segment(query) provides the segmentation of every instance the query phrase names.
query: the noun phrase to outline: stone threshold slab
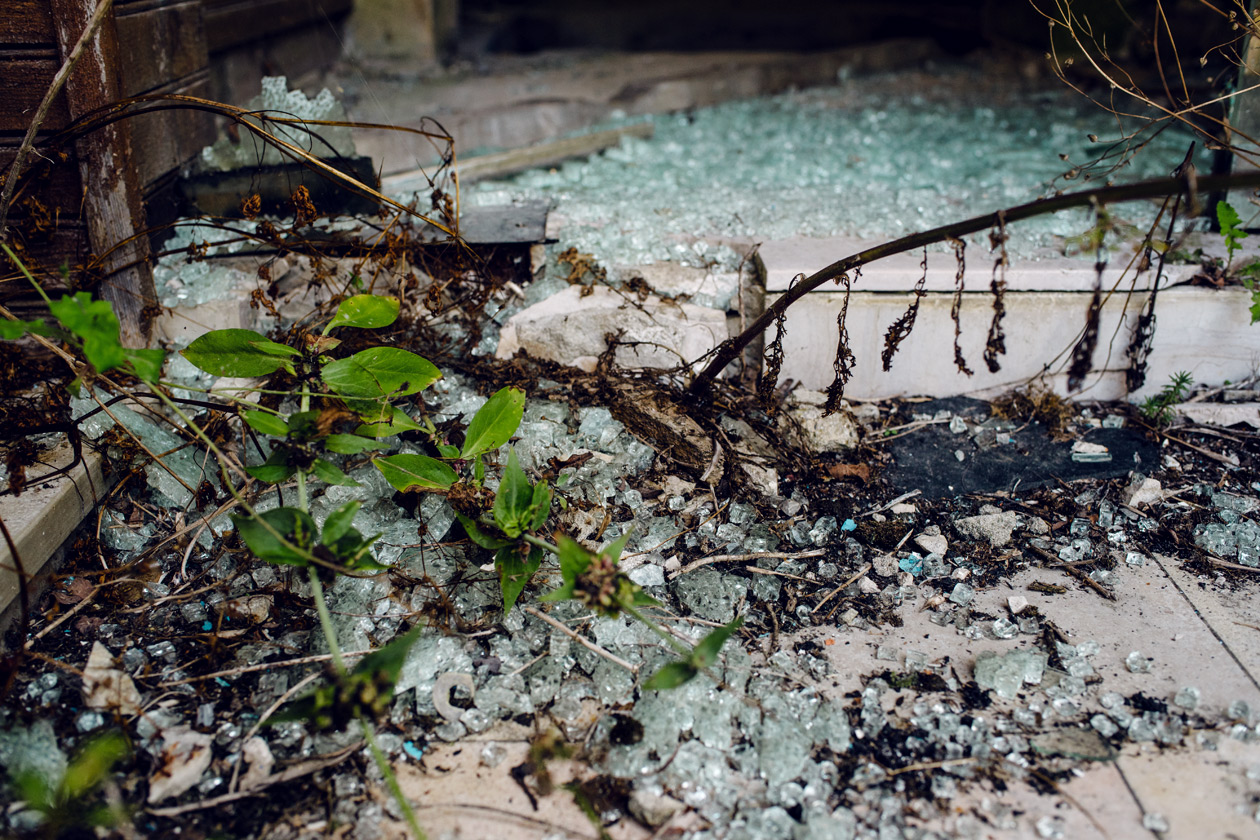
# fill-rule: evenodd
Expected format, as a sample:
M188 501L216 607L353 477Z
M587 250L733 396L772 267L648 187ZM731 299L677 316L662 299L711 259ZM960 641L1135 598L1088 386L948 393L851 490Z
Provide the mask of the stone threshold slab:
M81 460L64 475L52 475L75 461L72 448L65 443L43 458L46 467L29 481L27 489L20 496L8 495L0 496L0 516L17 550L28 589L28 597L35 600L37 583L51 572L50 562L61 546L113 485L114 479L104 475L102 455L84 446ZM0 539L0 633L17 617L20 606L20 583L13 553L7 540Z

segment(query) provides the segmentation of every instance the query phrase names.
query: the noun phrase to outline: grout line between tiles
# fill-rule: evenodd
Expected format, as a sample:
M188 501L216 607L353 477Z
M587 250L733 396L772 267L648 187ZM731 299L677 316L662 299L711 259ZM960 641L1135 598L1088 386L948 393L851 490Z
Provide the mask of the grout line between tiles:
M1260 691L1260 683L1248 668L1239 658L1235 652L1188 595L1179 583L1164 565L1159 555L1152 553L1152 559L1181 596L1189 604L1196 615L1218 641L1223 648L1255 687Z

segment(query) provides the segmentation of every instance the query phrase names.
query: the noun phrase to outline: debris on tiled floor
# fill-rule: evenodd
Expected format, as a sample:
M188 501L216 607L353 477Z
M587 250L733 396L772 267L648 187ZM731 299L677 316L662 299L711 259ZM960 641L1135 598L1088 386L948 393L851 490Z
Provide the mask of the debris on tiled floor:
M1030 391L1006 401L852 401L836 416L820 418L819 394L784 386L770 406L728 381L709 404L658 421L675 443L645 421L676 395L678 377L617 367L602 346L570 345L553 357L494 358L502 335L525 347L529 305L582 293L595 282L555 245L532 283L487 293L489 324L436 312L418 266L402 271L410 332L388 336L428 355L446 375L409 407L444 430L461 430L495 387L512 382L530 394L515 445L529 474L550 473L565 504L554 525L594 546L631 533L621 569L662 604L661 621L688 641L740 615L745 624L711 669L675 691L643 691L641 682L672 655L649 630L625 618L597 618L574 602L540 603L561 577L546 563L506 616L489 553L468 541L442 495L401 496L363 459L343 464L360 486L326 486L310 500L316 521L354 499L387 573L336 580L327 597L344 651L363 653L422 623L378 738L430 837L686 837L698 840L1004 838L1250 837L1260 830L1260 525L1260 432L1220 407L1260 401L1255 381L1189 394L1190 418L1159 424L1129 404L1053 403ZM327 660L305 578L252 558L237 541L207 453L152 421L135 403L110 409L143 449L97 413L84 430L126 476L76 549L50 594L29 610L30 642L0 712L0 767L56 789L73 752L95 732L124 731L132 749L104 790L131 836L374 837L402 835L402 822L356 731L325 733L267 719L321 674ZM361 276L362 262L251 255L203 228L187 230L156 273L178 317L283 328L328 299L316 278ZM736 307L744 272L732 263L733 295L708 300L709 321L662 295L660 306L715 331ZM4 832L37 834L42 812L5 787ZM636 313L651 313L641 289L624 283L615 292ZM189 392L212 383L176 364L168 374ZM696 347L644 334L660 358ZM85 393L73 406L77 415L96 408ZM421 441L403 438L399 451L421 451ZM272 286L253 281L265 264Z

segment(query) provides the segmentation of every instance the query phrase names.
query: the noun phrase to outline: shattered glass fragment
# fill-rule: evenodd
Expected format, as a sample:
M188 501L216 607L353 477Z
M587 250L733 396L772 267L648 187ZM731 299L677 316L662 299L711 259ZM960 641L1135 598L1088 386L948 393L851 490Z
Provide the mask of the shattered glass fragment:
M1130 672L1137 673L1149 673L1151 669L1152 660L1142 654L1138 651L1132 651L1125 659L1125 666Z

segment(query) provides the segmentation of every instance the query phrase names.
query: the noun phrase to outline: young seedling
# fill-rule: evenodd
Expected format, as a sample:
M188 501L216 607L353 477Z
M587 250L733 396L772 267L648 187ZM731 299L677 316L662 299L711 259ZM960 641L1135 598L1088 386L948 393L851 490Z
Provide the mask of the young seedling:
M1173 407L1183 400L1193 382L1193 377L1189 372L1182 371L1172 374L1169 382L1165 384L1159 394L1149 397L1138 407L1143 416L1155 424L1161 426L1166 425L1172 420L1173 412Z

